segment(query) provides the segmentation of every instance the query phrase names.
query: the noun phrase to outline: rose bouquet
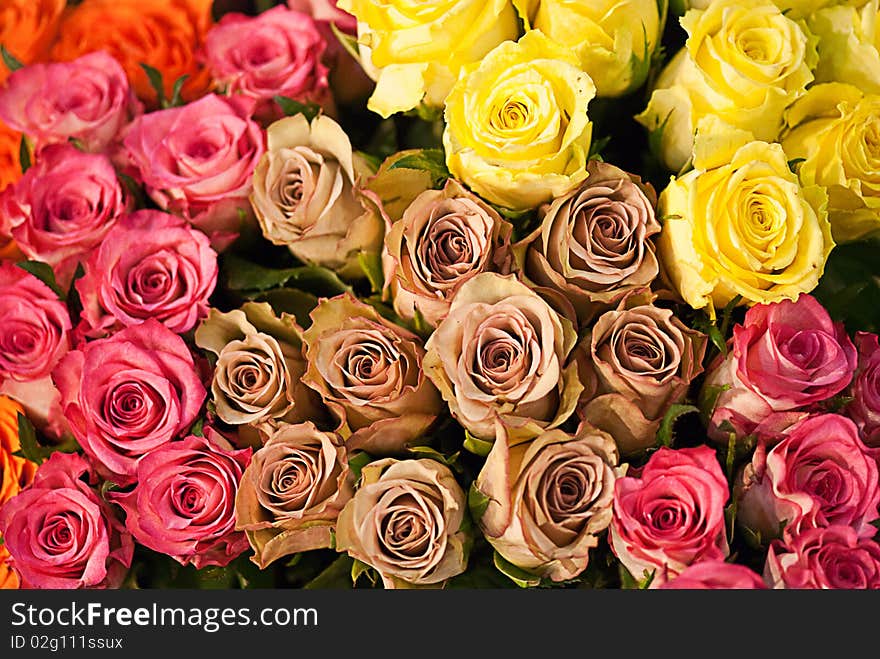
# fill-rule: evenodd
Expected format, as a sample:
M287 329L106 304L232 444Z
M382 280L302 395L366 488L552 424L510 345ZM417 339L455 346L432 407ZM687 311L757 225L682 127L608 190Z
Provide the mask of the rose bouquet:
M880 588L880 276L875 257L880 231L880 52L878 1L701 0L697 2L520 0L213 2L206 0L2 0L0 107L0 586L14 588L822 588Z

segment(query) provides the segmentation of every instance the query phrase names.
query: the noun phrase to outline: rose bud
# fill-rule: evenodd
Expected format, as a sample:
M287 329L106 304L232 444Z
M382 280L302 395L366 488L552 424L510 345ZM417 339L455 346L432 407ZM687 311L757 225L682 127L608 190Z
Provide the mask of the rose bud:
M379 253L385 226L381 208L372 195L360 189L360 179L373 173L366 161L353 153L349 138L338 124L327 116L319 115L310 123L301 113L272 123L267 130L268 149L254 170L251 203L265 238L276 245L284 245L301 261L331 268L346 280L364 277L358 258L361 253Z
M744 565L718 560L707 560L690 565L676 577L664 583L659 589L709 590L752 589L767 589L766 585L760 576Z
M764 579L773 589L880 589L880 545L871 539L860 537L852 528L845 526L833 526L822 528L810 528L784 541L774 541L769 548L764 569Z
M338 432L346 436L347 450L363 449L369 453L386 455L401 452L408 444L419 439L442 411L442 402L437 391L422 369L425 351L419 337L381 317L375 309L346 294L319 303L311 313L312 324L303 333L307 368L302 380L319 394L338 422Z
M732 431L739 438L750 434L761 421L774 412L794 410L823 401L841 392L851 382L857 361L856 350L841 323L833 323L827 312L815 298L809 295L801 295L797 300L755 305L745 315L744 323L734 325L732 343L726 358L709 372L704 385L721 388L709 424L709 437L726 444Z
M363 469L359 486L354 496L343 509L338 518L336 548L374 568L380 574L385 588L406 588L424 586L438 586L466 570L470 539L465 530L466 496L448 467L430 459L398 460L387 458L367 464Z
M245 531L254 554L250 559L263 569L281 557L305 551L333 546L333 535L338 514L351 497L354 489L354 477L348 466L348 457L342 438L335 433L319 431L310 421L302 424L281 426L253 456L241 479L235 505L236 529Z
M849 393L853 399L845 408L846 414L855 421L859 429L860 436L866 445L874 449L880 449L880 345L877 334L856 332L855 343L858 348L858 364L856 374Z
M653 573L651 586L656 587L678 575L689 565L705 560L723 560L729 553L725 526L724 507L729 497L728 486L713 450L705 446L675 450L662 447L652 454L645 466L633 475L617 479L615 486L614 512L609 532L609 540L613 553L637 580Z
M153 317L178 335L188 332L208 313L208 300L215 287L218 273L217 256L205 234L190 227L183 219L156 210L142 210L122 217L86 264L85 275L75 283L83 306L81 328L89 337L99 337L122 327L138 324Z
M691 382L701 373L706 344L705 335L687 327L668 309L638 303L643 301L640 296L629 296L615 309L600 316L584 342L589 348L590 359L585 369L587 386L582 398L583 404L580 413L585 420L611 434L623 455L632 455L654 444L661 420L671 405L680 401L686 396Z
M132 562L134 543L112 508L96 491L99 480L86 461L77 454L55 452L38 469L32 484L0 507L0 534L11 557L11 564L19 576L22 588L61 589L98 588L119 588Z
M248 543L244 533L235 530L235 501L238 485L251 457L251 448L235 450L208 427L205 437L190 436L180 441L169 443L153 451L138 463L135 488L127 492L115 491L109 493L108 498L126 511L126 526L137 542L155 551L168 555L183 565L192 564L197 570L209 565L224 566L247 549Z
M435 384L457 420L476 438L494 442L497 423L504 425L510 441L515 443L536 437L544 431L558 427L572 415L583 388L578 377L577 363L569 360L577 339L572 323L558 314L538 295L511 275L505 276L494 273L481 273L462 285L453 299L448 314L426 342L425 373Z
M535 284L558 290L575 306L581 327L587 325L596 314L615 305L627 292L648 286L658 274L659 268L651 237L660 231L660 225L655 218L656 195L650 185L610 164L591 159L587 164L588 179L576 189L540 208L541 226L516 247L524 275Z
M781 440L771 448L760 442L750 462L746 464L736 484L734 493L737 500L737 521L766 540L777 537L783 524L789 530L817 526L843 525L852 527L860 537L871 537L878 531L871 523L880 517L880 479L876 462L867 452L852 421L838 414L819 414L804 419L788 429Z
M624 472L618 466L618 455L613 437L584 423L573 436L557 429L545 432L530 442L509 447L505 439L497 440L475 482L476 490L489 499L485 511L477 521L487 540L509 562L534 574L557 581L573 579L587 568L590 550L598 545L598 537L610 524L615 479Z
M512 227L490 206L466 190L455 179L449 179L442 190L427 190L418 195L403 213L401 219L391 224L385 238L385 274L386 290L392 297L396 313L405 320L412 320L418 311L427 324L434 327L445 317L453 297L462 284L481 272L490 271L508 275L513 265L510 250Z

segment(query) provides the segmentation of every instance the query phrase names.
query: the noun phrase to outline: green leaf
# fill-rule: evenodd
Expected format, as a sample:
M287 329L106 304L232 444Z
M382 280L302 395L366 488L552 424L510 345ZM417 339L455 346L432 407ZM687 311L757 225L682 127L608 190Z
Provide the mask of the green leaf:
M726 458L725 462L728 481L732 481L736 454L736 437L734 433L730 433L729 435Z
M24 67L24 64L9 52L4 45L0 44L0 55L2 55L2 60L11 73Z
M304 589L350 588L352 586L351 579L351 575L353 564L353 559L346 554L341 555L319 574L313 579L303 586Z
M653 570L649 572L646 568L643 572L643 578L637 579L621 564L618 566L622 589L638 590L648 590L655 577L656 572Z
M737 510L737 500L734 498L730 504L724 509L725 519L727 524L728 538L727 537L728 543L732 542L734 535Z
M510 563L496 551L493 557L493 561L496 568L515 583L522 588L534 587L540 585L541 581L541 577L535 575Z
M74 324L77 323L83 308L79 293L76 287L76 282L85 275L85 270L81 262L78 262L70 285L66 295L66 303L69 314Z
M610 135L595 139L591 142L588 157L590 159L602 160L602 151L607 146L611 139Z
M837 245L831 252L818 285L812 293L826 309L834 320L843 322L850 333L857 331L880 332L880 278L877 267L877 255L880 251L880 240L871 239Z
M210 566L199 569L197 572L198 589L211 590L223 590L228 589L235 583L236 577L234 570L228 567Z
M373 460L373 457L369 454L365 452L359 452L351 456L348 461L349 467L356 481L360 480L362 469Z
M449 177L450 175L445 162L445 156L442 149L422 149L417 152L403 157L394 162L389 168L389 171L395 169L401 168L406 169L413 169L427 171L432 177L432 187L437 188L441 187Z
M165 103L164 83L162 73L157 69L141 61L139 64L145 72L151 85L157 96L157 102L160 107L167 107Z
M856 399L852 396L840 394L821 402L821 405L829 412L834 413L838 413Z
M294 316L298 325L304 329L308 328L311 324L310 312L318 305L318 298L313 294L293 288L280 288L270 290L264 293L246 296L257 301L268 302L276 314L288 313Z
M415 332L421 336L428 336L434 329L428 324L420 310L415 306L412 324Z
M465 438L463 444L463 448L472 453L479 456L484 457L488 456L494 443L474 437L469 431L465 430Z
M793 173L797 174L797 168L800 163L805 162L806 159L801 157L802 158L796 158L789 160L787 164L789 168Z
M650 588L650 586L654 579L656 572L655 570L650 571L650 574L645 568L643 579L639 582L638 587L639 589L646 590Z
M23 173L27 172L31 165L31 157L27 139L26 136L22 135L19 148L19 156L20 166Z
M184 104L181 95L182 86L188 78L190 74L183 74L175 80L172 89L172 95L170 100L164 106L165 108L176 107L180 106Z
M719 330L722 337L725 341L725 346L727 340L734 309L742 302L742 295L737 295L728 302L725 306L722 313L722 321Z
M730 384L722 385L704 385L701 389L698 395L698 405L703 425L707 426L716 406L717 400L720 395L731 388Z
M204 437L204 426L205 420L203 417L199 417L192 425L189 431L189 435L200 437Z
M87 149L84 143L79 139L75 137L68 137L68 143L75 147L78 150L86 153Z
M468 505L473 518L478 521L481 519L489 505L490 498L478 489L475 482L472 482L468 492Z
M54 272L48 264L39 261L29 260L16 263L18 267L33 275L39 279L51 289L61 300L65 300L65 295L55 278Z
M356 37L347 34L340 31L334 23L329 23L331 31L346 51L358 62L360 62L360 56L358 44Z
M284 269L275 269L267 268L245 260L232 254L224 256L223 267L226 274L228 288L237 291L262 291L286 285L304 289L316 295L330 297L347 292L352 292L351 287L344 283L332 270L319 266L301 266Z
M15 453L39 465L43 462L46 457L46 452L44 447L38 443L35 428L28 418L20 412L17 413L18 431L18 436L21 449Z
M673 428L675 423L680 417L690 413L699 412L699 408L693 405L687 404L672 404L665 414L660 424L657 434L657 440L659 445L668 447L672 446L674 438Z
M407 446L408 452L415 455L416 458L425 458L433 460L445 465L457 472L462 473L463 469L459 462L459 457L460 453L456 452L451 455L444 454L429 446L419 445Z
M320 113L321 109L319 105L314 103L303 103L288 97L276 95L274 99L286 116L293 116L301 113L309 123Z
M380 253L366 252L360 252L358 255L358 261L371 286L371 292L376 293L381 293L384 283L384 276L381 257Z
M718 326L708 318L709 317L704 315L697 318L694 323L694 328L704 333L712 344L722 355L726 356L728 351L727 343L724 336Z
M378 582L378 575L373 567L357 559L354 559L351 570L351 577L352 585L356 585L358 580L362 575L366 575L367 579L374 585Z

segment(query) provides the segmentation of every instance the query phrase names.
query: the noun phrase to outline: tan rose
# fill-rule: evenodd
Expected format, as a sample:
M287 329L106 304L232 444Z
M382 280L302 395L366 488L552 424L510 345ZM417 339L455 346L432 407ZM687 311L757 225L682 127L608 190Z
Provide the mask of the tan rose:
M262 569L281 557L308 550L333 547L333 532L339 512L353 494L354 477L350 472L342 438L335 433L319 431L311 422L296 425L286 424L281 426L254 455L241 480L235 502L236 529L245 531L255 554L250 558Z
M425 459L398 461L390 457L368 464L363 468L360 484L355 494L339 515L336 548L372 567L379 573L386 588L441 585L448 579L465 571L471 539L462 527L465 523L466 496L448 468L436 461Z
M318 392L339 423L339 432L345 437L348 450L362 449L375 455L401 452L408 443L417 442L442 410L442 403L437 391L423 373L422 364L425 353L421 339L410 332L385 320L371 307L346 294L323 301L311 312L312 324L303 334L307 367L303 382Z
M571 322L557 314L542 298L511 275L505 276L494 273L482 273L470 279L455 294L448 314L428 340L424 369L449 405L453 415L475 438L495 440L497 422L505 425L511 442L515 443L535 437L544 430L557 427L570 417L582 388L577 372L577 364L568 361L577 339Z
M599 534L607 528L611 520L615 479L624 472L618 466L618 452L611 435L583 424L573 436L557 429L543 433L533 441L509 448L506 441L496 441L475 483L475 488L490 500L478 523L487 539L501 556L518 567L555 581L571 580L587 568L590 549L597 547Z

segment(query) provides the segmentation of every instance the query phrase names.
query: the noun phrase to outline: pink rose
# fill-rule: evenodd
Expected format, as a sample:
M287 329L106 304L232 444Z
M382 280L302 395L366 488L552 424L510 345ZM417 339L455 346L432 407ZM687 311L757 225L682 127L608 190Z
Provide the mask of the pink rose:
M68 143L47 146L39 154L37 161L15 185L7 187L0 197L0 234L10 235L28 258L42 261L51 265L61 286L66 287L72 278L77 262L86 260L91 250L101 243L117 219L126 209L126 199L110 160L104 155L83 153Z
M869 447L880 449L880 345L877 334L856 332L855 342L858 349L858 368L849 393L853 399L846 407L846 413L855 421L862 439Z
M773 412L793 410L825 400L844 390L852 379L856 364L856 351L842 324L833 322L825 309L811 295L801 295L796 302L788 301L756 305L747 311L743 325L735 325L730 353L707 377L705 385L726 388L718 397L709 425L709 436L726 444L730 431L742 436L750 434L759 423Z
M832 527L808 529L784 542L774 541L769 548L764 571L764 579L773 589L880 589L880 545L868 538L860 538L852 528L844 526L830 526Z
M183 340L156 320L148 319L144 323L127 328L108 338L86 343L82 349L68 353L52 374L61 393L63 410L73 432L86 454L92 458L101 474L120 485L128 485L136 479L138 461L182 434L196 419L206 394L190 352Z
M616 479L614 509L609 535L612 551L635 578L640 579L653 572L652 586L658 586L681 573L690 564L708 560L723 560L728 554L724 515L724 507L729 495L727 483L713 450L705 446L675 450L663 447L655 452L637 475Z
M142 210L123 217L93 254L85 268L85 275L75 283L83 305L82 317L84 328L89 336L98 337L122 327L138 324L153 317L177 335L189 331L208 313L208 299L215 288L218 270L216 254L204 234L192 228L181 218L153 210Z
M102 499L94 488L98 483L97 476L80 455L57 452L38 468L32 484L0 507L0 533L12 558L11 563L21 579L23 588L69 589L84 588L119 588L132 562L134 543L109 504Z
M281 113L273 99L276 94L303 102L328 103L331 98L328 91L327 70L321 60L327 45L311 15L281 6L277 6L254 17L238 13L227 13L207 34L205 45L205 58L214 78L229 95L242 94L258 101L256 113L269 121L280 117Z
M117 61L108 54L99 51L88 54L72 61L29 65L13 73L0 91L0 118L12 128L31 137L38 149L48 144L65 142L70 138L76 138L88 152L100 152L112 145L125 125L142 112L142 107L130 87L125 72Z
M721 589L766 589L766 585L760 576L744 565L726 562L722 560L700 561L688 567L678 576L663 584L659 589L677 589L698 590Z
M143 182L149 195L162 209L181 215L208 234L216 248L226 247L237 235L240 222L240 211L249 209L248 198L253 170L264 151L264 138L260 127L250 119L246 99L208 95L190 104L147 114L135 120L123 142L136 177Z
M183 440L166 444L146 456L138 463L136 485L130 492L112 492L109 497L125 510L127 527L138 542L153 550L170 556L184 565L191 564L198 569L210 565L225 566L248 548L248 541L244 533L235 530L235 500L239 483L251 457L251 449L235 450L209 428L209 438L190 436Z
M736 485L738 522L767 539L777 537L782 523L789 529L800 529L805 527L839 525L851 526L860 537L872 537L877 531L870 523L880 517L880 484L876 462L868 454L858 435L858 430L851 420L837 414L818 414L800 421L785 432L784 439L768 450L763 442L758 446Z
M288 0L288 5L291 9L307 13L320 23L328 24L332 23L343 32L355 36L357 32L357 19L350 13L338 8L336 0Z

